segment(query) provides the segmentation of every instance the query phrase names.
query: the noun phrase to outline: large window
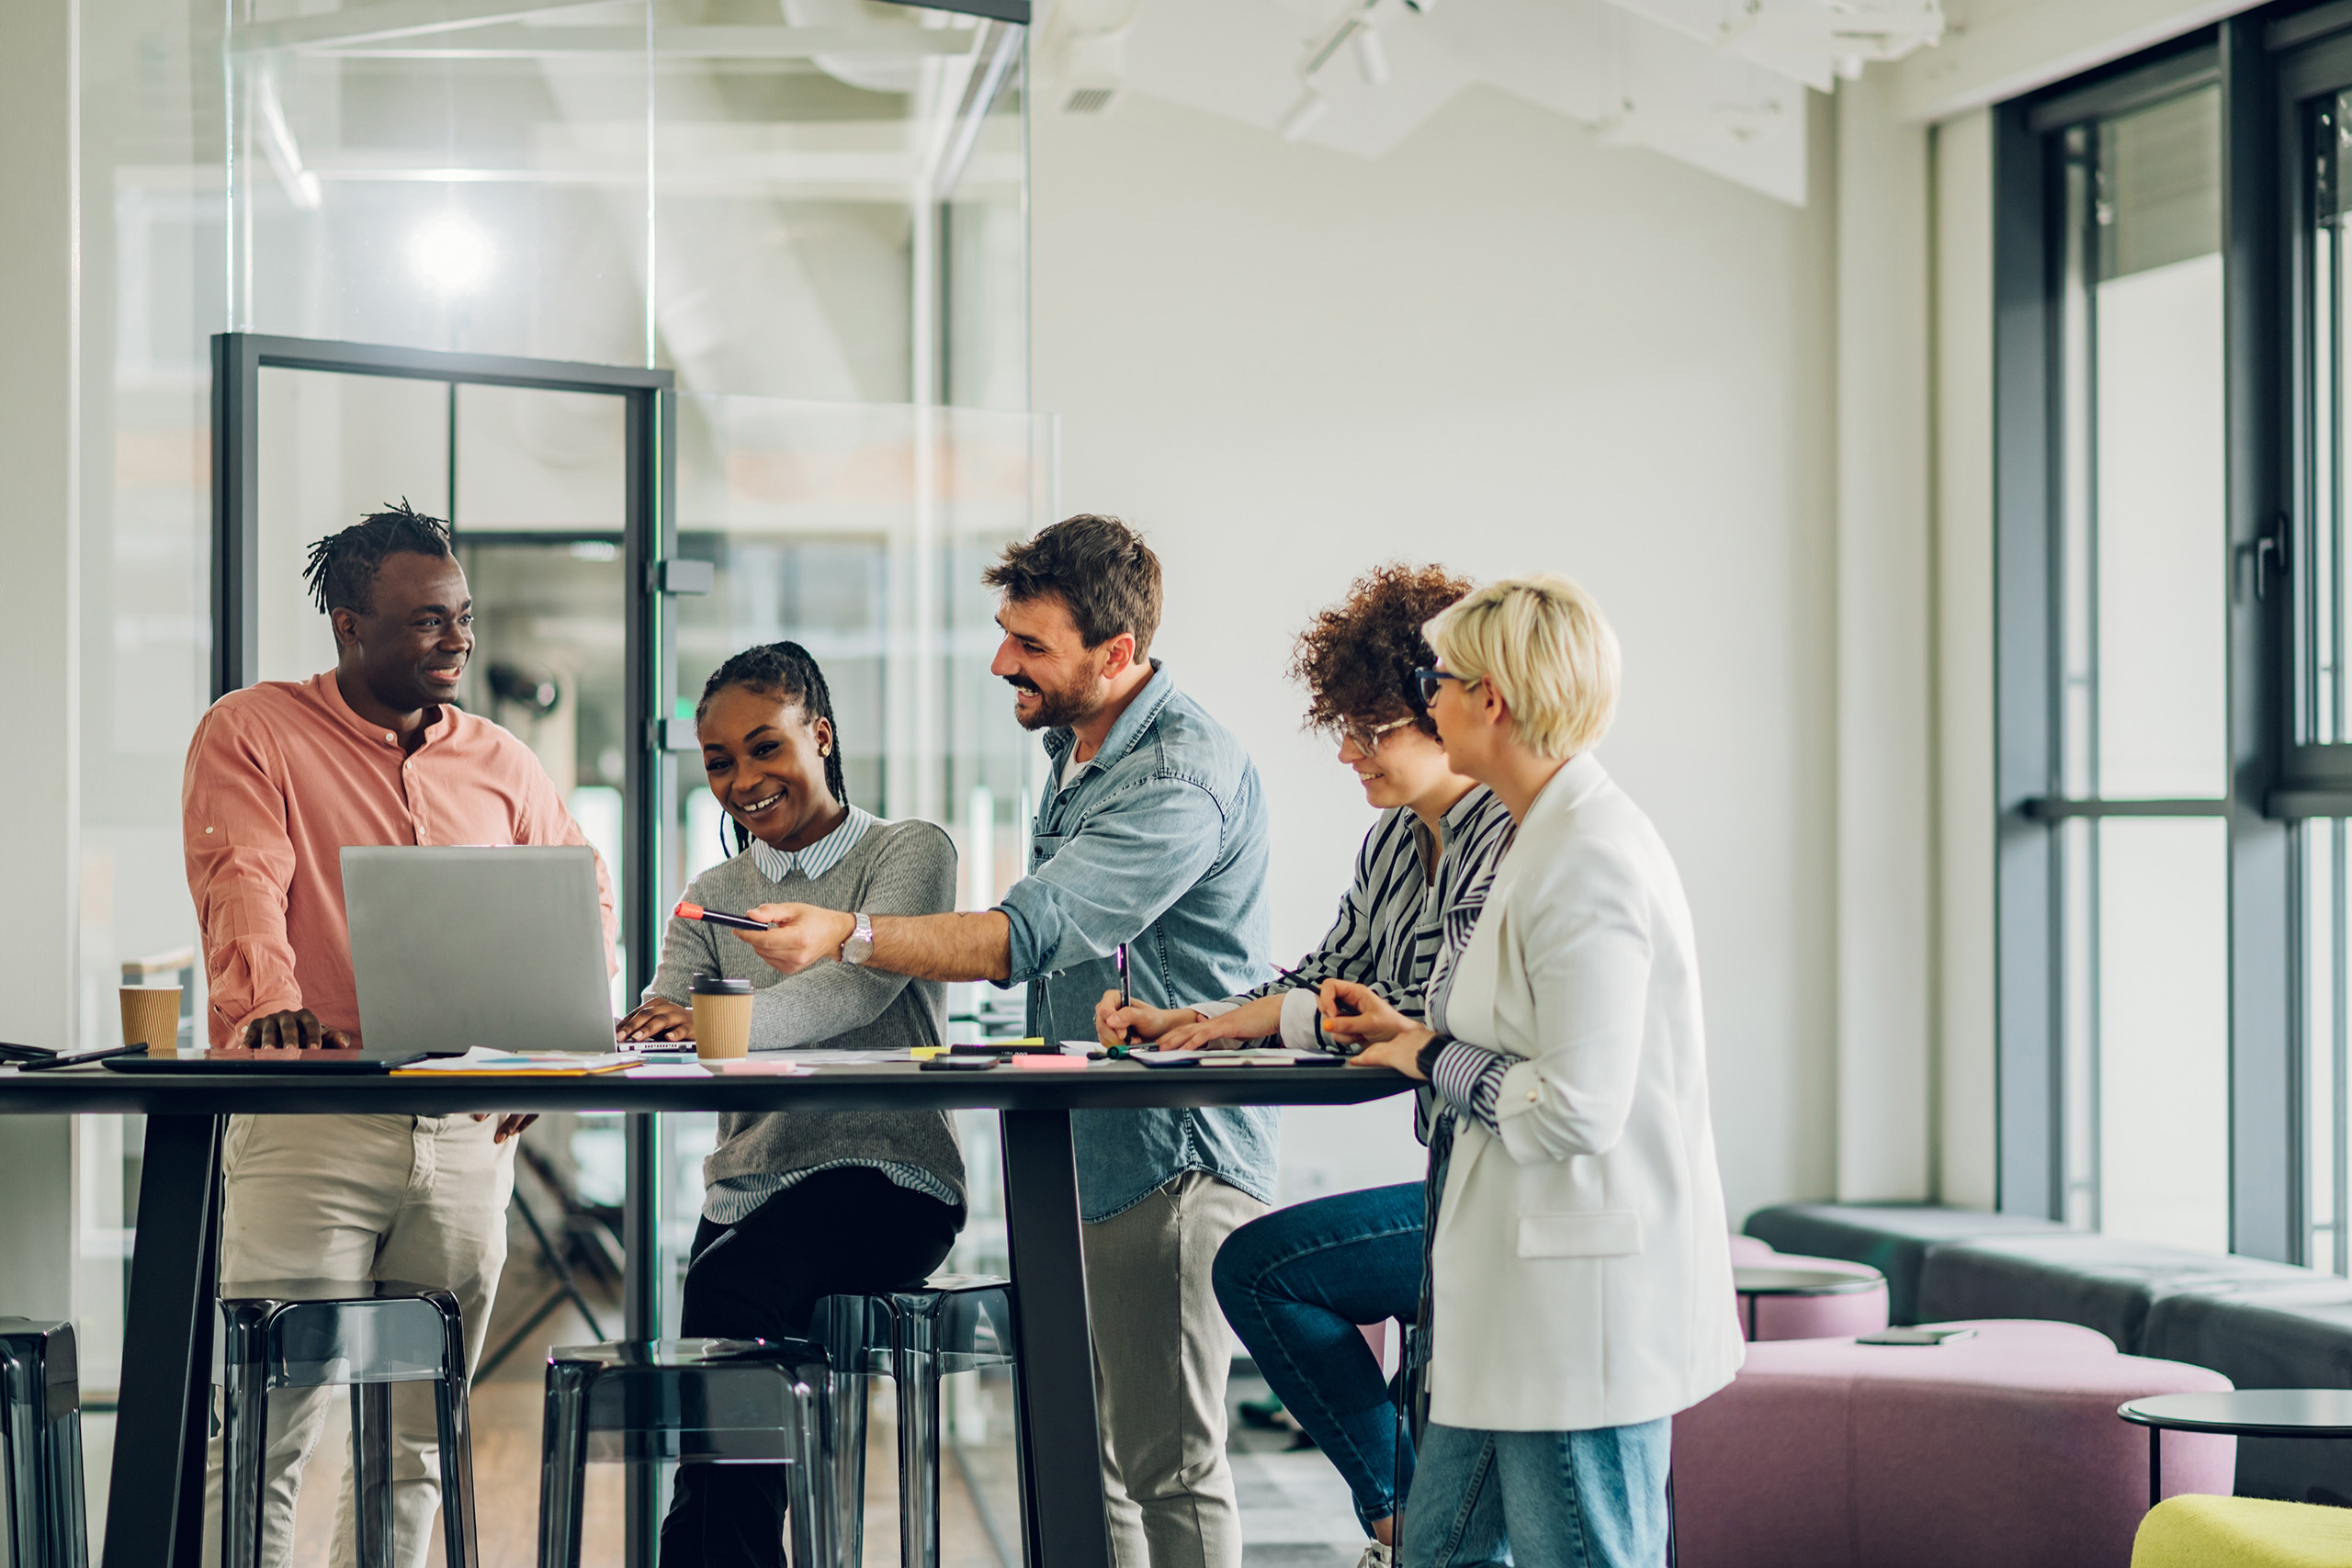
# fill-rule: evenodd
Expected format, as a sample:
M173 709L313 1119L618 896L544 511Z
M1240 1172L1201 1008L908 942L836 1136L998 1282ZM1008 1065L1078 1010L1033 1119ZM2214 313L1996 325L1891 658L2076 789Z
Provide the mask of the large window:
M2346 678L2352 558L2346 536L2347 386L2345 154L2352 141L2352 9L2331 6L2242 17L2143 58L2003 107L1996 117L2000 1203L2130 1236L2352 1269L2352 682Z

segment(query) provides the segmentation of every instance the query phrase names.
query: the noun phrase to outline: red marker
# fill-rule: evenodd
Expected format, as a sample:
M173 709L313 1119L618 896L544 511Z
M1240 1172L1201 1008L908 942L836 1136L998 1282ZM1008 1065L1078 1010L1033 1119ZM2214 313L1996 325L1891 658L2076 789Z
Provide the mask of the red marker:
M707 909L692 902L681 901L673 911L677 918L704 921L742 931L763 931L771 929L767 924L743 917Z

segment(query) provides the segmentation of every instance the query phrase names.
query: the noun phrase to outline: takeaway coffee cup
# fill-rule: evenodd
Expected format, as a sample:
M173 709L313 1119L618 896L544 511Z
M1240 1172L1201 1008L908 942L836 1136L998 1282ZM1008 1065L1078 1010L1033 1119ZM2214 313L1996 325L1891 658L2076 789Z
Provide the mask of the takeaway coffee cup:
M121 987L119 992L123 1044L146 1046L150 1055L168 1058L176 1055L181 994L181 987Z
M742 1058L748 1055L752 988L749 979L712 975L696 975L691 984L696 1054L702 1059Z

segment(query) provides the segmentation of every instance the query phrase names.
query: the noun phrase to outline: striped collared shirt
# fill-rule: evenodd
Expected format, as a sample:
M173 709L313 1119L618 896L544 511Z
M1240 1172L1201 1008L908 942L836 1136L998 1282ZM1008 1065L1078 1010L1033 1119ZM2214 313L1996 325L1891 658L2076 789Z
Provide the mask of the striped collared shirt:
M850 1159L841 1159L790 1172L733 1178L721 1180L707 1190L702 1214L716 1224L739 1224L769 1200L819 1172L847 1168L875 1168L899 1187L931 1197L952 1207L961 1207L962 1200L944 1180L920 1167L903 1163Z
M1210 1017L1259 998L1284 992L1281 1043L1296 1049L1331 1049L1316 1026L1316 992L1324 979L1336 977L1365 984L1417 1021L1424 1016L1424 989L1448 941L1466 941L1477 907L1459 908L1464 892L1490 881L1492 870L1515 831L1506 807L1485 787L1476 787L1442 818L1442 844L1433 881L1427 871L1426 830L1410 808L1385 811L1358 852L1355 877L1324 941L1289 976L1225 1002L1195 1006Z
M824 876L857 844L878 818L852 804L842 824L820 840L797 852L785 852L755 838L750 849L755 865L771 882L783 883L797 870L811 882Z

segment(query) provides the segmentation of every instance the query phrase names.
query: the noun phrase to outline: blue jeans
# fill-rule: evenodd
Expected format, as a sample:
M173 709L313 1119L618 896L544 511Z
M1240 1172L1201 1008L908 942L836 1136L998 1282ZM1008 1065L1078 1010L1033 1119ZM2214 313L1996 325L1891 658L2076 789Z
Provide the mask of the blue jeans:
M1425 1501L1406 1510L1399 1559L1402 1568L1465 1568L1472 1564L1516 1563L1516 1568L1657 1568L1664 1562L1668 1532L1667 1493L1671 1419L1664 1418L1638 1425L1576 1431L1483 1431L1427 1425L1417 1495Z
M1368 1534L1372 1521L1391 1516L1412 1474L1415 1456L1388 1396L1382 1371L1356 1327L1393 1317L1408 1324L1416 1316L1422 1269L1423 1190L1414 1183L1340 1194L1275 1211L1236 1230L1225 1242L1214 1264L1213 1281L1219 1304L1274 1393L1348 1481Z

